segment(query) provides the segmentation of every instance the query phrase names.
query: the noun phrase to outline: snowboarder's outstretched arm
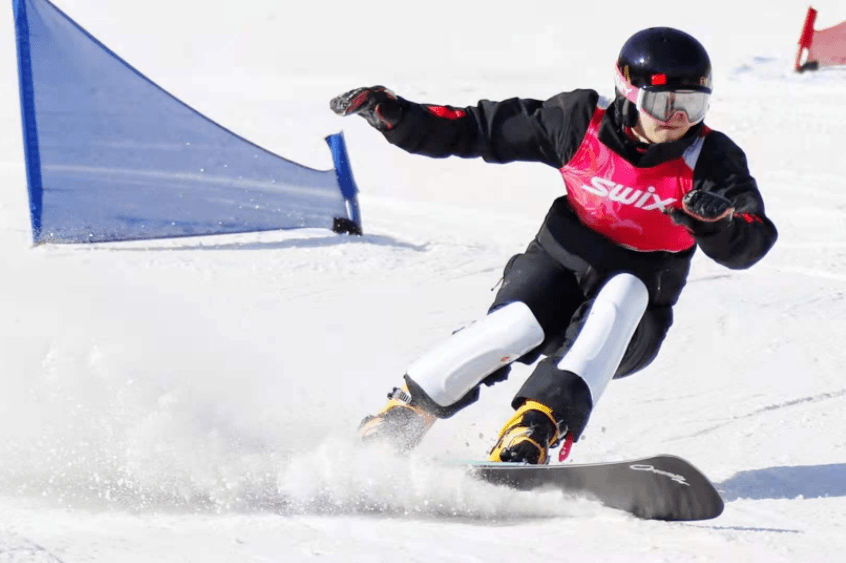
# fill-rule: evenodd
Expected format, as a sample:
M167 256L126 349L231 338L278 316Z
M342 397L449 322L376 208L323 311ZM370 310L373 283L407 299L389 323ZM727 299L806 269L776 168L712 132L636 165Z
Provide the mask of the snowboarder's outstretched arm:
M682 207L668 210L673 220L687 228L694 236L698 245L705 254L717 262L731 269L746 269L758 262L775 244L778 234L775 226L765 214L764 204L755 180L749 173L745 155L730 139L721 133L714 131L709 134L697 163L695 173L694 190L687 194L682 203Z
M598 94L591 90L581 90L560 94L546 101L514 98L500 102L480 101L477 105L461 108L451 106L415 103L393 94L387 95L384 87L356 88L330 101L331 110L340 115L359 114L382 133L389 142L409 152L436 158L455 156L467 158L480 157L488 162L501 163L516 161L542 162L558 168L568 160L579 145L597 104Z

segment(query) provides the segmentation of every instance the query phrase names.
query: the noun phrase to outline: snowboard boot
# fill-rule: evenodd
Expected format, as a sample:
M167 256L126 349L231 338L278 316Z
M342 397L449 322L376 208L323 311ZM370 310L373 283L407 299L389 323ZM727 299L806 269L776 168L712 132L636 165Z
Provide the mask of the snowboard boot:
M506 423L500 433L497 443L490 452L489 461L496 462L512 462L532 464L545 464L549 462L549 449L557 443L560 438L559 428L551 410L543 404L529 400L524 403Z
M407 452L417 446L430 427L434 424L436 417L413 403L408 388L405 384L402 388L395 388L388 395L389 400L385 407L374 416L368 416L363 419L359 427L359 435L362 442L366 444L381 443L385 444L400 452Z

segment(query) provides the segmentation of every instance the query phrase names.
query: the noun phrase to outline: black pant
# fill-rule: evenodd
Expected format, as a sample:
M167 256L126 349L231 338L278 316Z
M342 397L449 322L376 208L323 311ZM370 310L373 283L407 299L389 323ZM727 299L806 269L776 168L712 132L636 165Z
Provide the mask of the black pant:
M514 409L527 400L535 400L549 407L563 426L567 426L577 440L586 425L593 406L589 389L579 375L557 369L557 364L570 349L579 333L597 294L607 280L623 271L600 271L575 258L566 266L554 259L534 240L524 253L512 257L506 265L502 285L489 312L513 302L523 302L528 306L544 330L545 340L537 347L517 360L531 365L541 355L548 356L539 364L515 397L513 403ZM655 304L651 297L650 302L630 342L614 378L630 375L647 366L656 356L673 319L671 306ZM646 285L652 297L659 289L650 281L661 278L649 275L648 280L638 276Z

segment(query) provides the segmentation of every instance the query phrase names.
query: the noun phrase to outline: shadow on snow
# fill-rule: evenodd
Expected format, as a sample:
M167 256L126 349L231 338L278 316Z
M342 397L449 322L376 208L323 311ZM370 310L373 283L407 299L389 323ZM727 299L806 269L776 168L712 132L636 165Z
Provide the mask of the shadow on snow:
M803 466L780 466L739 472L730 478L715 485L727 502L743 499L761 500L768 499L793 499L798 497L811 498L842 497L846 496L846 464L831 464L827 465Z
M276 250L292 248L313 248L326 247L350 244L368 244L405 249L420 252L428 250L430 244L413 244L383 235L368 235L358 236L335 235L323 237L297 238L278 241L248 242L236 242L212 244L207 243L181 244L175 244L169 238L166 243L157 246L155 241L143 246L123 247L113 246L94 248L90 250L106 250L116 252L141 252L160 251L165 252L188 251L272 250Z

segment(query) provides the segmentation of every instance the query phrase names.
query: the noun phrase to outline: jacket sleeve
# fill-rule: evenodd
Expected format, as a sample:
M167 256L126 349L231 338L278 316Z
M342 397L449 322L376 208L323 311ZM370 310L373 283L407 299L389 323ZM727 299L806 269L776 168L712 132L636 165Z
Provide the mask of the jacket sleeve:
M402 99L403 116L394 128L383 133L389 142L409 152L436 158L455 156L466 158L479 157L490 163L504 163L516 161L541 162L557 168L563 165L572 155L580 143L598 100L598 94L591 90L577 90L558 95L545 101L515 98L499 102L483 100L476 105L463 108L417 103Z
M706 139L695 172L695 188L716 193L730 200L735 208L733 219L725 229L695 237L698 245L707 256L730 269L747 269L763 258L776 242L778 235L776 227L766 215L763 201L755 180L749 173L745 153L721 132L711 132Z

